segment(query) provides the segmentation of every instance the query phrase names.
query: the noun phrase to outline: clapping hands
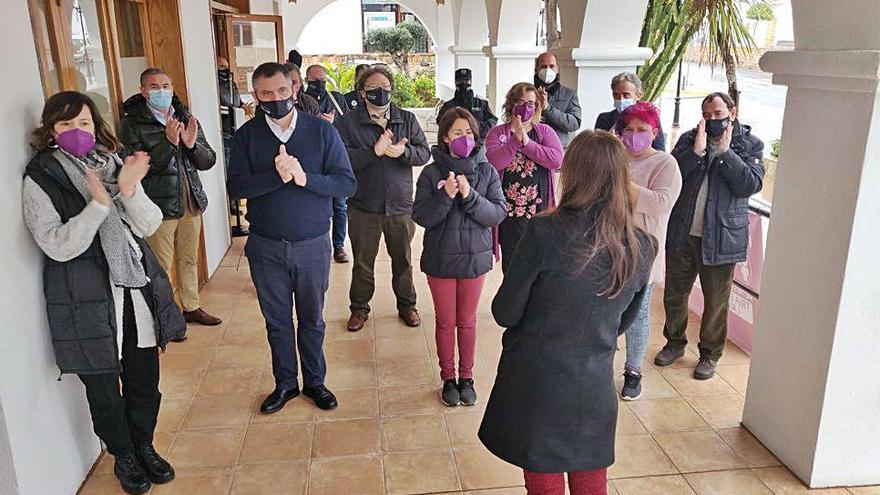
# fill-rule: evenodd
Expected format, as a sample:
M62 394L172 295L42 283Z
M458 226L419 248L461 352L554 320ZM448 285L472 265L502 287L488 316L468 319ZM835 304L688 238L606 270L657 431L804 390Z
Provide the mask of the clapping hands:
M307 181L307 177L298 159L293 156L288 154L285 145L281 144L279 149L279 153L275 160L275 166L277 172L285 184L293 180L295 184L301 187L305 186Z
M456 176L451 170L445 180L443 188L446 193L450 198L454 199L456 195L461 194L462 198L466 198L469 196L471 189L469 182L464 175L460 175Z
M374 153L379 157L386 156L392 158L398 158L404 154L406 149L406 145L408 142L408 138L404 138L396 143L392 144L393 133L390 129L386 129L379 137L374 146Z

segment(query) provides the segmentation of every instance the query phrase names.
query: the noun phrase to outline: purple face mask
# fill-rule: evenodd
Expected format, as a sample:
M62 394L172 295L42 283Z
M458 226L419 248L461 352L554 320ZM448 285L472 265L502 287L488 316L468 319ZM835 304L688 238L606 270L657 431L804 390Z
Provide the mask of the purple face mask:
M463 135L452 140L449 144L449 150L455 157L462 158L469 157L475 146L475 138L471 135Z
M517 104L513 110L513 114L520 117L524 123L531 120L535 112L535 108L524 104Z
M639 131L637 132L625 130L621 138L622 142L629 151L635 154L641 153L650 147L654 137L652 132L648 131Z
M79 128L73 128L59 134L55 139L59 147L65 151L77 157L81 157L85 155L93 149L96 143L94 134Z

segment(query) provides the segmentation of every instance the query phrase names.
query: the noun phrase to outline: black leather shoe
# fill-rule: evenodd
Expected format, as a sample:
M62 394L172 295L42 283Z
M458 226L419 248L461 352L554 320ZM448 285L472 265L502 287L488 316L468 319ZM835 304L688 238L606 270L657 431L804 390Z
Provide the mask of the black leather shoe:
M169 463L158 454L152 445L148 444L135 447L136 456L150 481L157 484L163 484L172 481L175 477L175 471Z
M303 393L304 395L314 400L315 404L322 410L328 410L335 409L338 405L337 400L333 393L327 389L324 385L319 385L315 387L303 387Z
M300 390L296 388L289 390L283 390L277 389L270 394L263 402L260 409L261 413L266 414L272 414L282 409L286 403L300 395Z
M148 478L146 473L138 461L134 453L126 454L115 458L114 473L120 482L122 489L127 493L133 495L141 495L151 490L152 484Z

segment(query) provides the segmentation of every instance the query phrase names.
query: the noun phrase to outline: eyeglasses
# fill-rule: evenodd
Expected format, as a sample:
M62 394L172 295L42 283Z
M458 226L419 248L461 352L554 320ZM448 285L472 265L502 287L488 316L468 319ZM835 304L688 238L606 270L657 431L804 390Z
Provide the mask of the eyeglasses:
M536 102L532 101L528 101L520 99L513 101L516 106L524 105L528 108L533 109L536 107Z

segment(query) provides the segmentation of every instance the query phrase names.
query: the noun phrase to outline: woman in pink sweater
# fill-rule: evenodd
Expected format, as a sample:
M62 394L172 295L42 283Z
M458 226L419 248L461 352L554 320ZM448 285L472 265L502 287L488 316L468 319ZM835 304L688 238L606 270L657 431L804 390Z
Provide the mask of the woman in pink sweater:
M505 271L529 219L546 209L555 207L555 171L561 167L563 151L559 138L552 128L540 122L543 108L537 96L537 89L530 83L517 83L508 91L503 108L503 119L505 123L491 129L486 138L487 159L499 173L506 202L507 217L494 232L494 252L497 258L499 244L501 252L502 270Z
M682 178L676 161L672 155L652 149L651 144L657 135L660 123L658 110L649 102L640 102L625 109L618 118L615 129L628 151L631 161L630 177L637 195L637 200L634 212L634 221L637 226L658 240L659 250L653 266L647 293L635 322L626 332L626 359L624 375L624 385L621 393L623 400L636 400L641 394L641 368L647 349L650 334L649 321L650 296L654 283L661 282L664 274L666 232L671 211L679 195L682 184Z

